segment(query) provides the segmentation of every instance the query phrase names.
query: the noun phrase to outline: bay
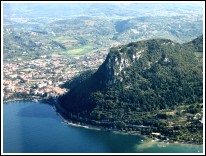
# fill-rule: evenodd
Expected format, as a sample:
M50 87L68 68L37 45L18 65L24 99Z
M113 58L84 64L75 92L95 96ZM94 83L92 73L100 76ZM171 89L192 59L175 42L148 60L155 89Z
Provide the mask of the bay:
M203 145L198 145L176 144L171 143L169 144L157 142L145 142L141 136L128 135L124 134L116 134L111 132L88 129L80 127L76 127L64 124L60 118L56 113L53 108L49 105L41 102L25 101L14 101L14 102L3 103L3 152L6 153L203 153Z

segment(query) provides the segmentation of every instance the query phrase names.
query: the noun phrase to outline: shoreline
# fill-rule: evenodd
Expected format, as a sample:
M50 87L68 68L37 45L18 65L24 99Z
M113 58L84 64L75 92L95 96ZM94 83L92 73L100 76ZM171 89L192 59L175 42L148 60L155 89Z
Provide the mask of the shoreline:
M13 102L18 101L24 101L31 100L31 101L35 99L32 98L15 98L13 99L3 100L3 103Z
M189 142L183 141L184 142L180 141L168 140L164 140L158 139L157 141L157 138L152 138L145 135L141 135L139 132L135 131L128 131L126 132L115 129L116 130L112 129L109 129L98 126L89 125L84 123L82 124L77 123L72 121L73 120L68 120L64 118L61 114L56 108L58 107L59 110L64 112L65 110L60 106L59 105L57 101L56 101L53 106L54 108L55 106L55 110L58 115L63 121L63 123L71 126L82 127L82 128L93 129L105 131L111 132L115 134L131 135L135 135L143 138L145 140L143 141L150 142L161 142L166 144L170 144L175 143L173 144L190 145L203 145L203 143L201 144ZM86 125L83 125L84 124Z
M61 118L62 122L62 123L66 124L70 126L86 128L87 129L103 131L111 132L115 134L129 135L133 135L138 136L143 138L143 141L148 143L151 142L159 143L172 144L189 145L202 145L204 144L200 144L188 142L184 141L185 142L179 141L168 140L164 140L158 139L157 141L157 138L152 138L145 135L141 135L139 132L133 131L126 131L128 132L117 130L118 129L113 130L115 129L109 129L98 126L96 126L85 124L81 124L71 121L73 120L68 120L63 117L60 113L55 110L59 117ZM55 107L55 106L56 105L52 106Z
M149 143L151 142L168 144L172 144L189 145L202 145L204 144L189 143L185 141L185 142L180 141L166 140L160 140L162 139L156 140L155 138L151 138L145 135L141 135L140 133L132 131L131 132L127 132L116 130L109 129L96 126L88 125L84 125L76 123L74 123L71 121L69 121L65 119L63 117L61 117L65 120L61 122L63 123L70 126L79 127L93 130L104 131L110 132L116 134L127 135L131 135L138 136L144 138L141 140L145 142L143 143ZM60 116L58 112L57 111L58 115L59 116Z
M76 123L71 120L69 121L65 119L60 115L60 113L59 112L55 112L59 115L57 116L61 116L61 117L60 118L62 119L62 123L70 126L79 127L87 129L100 131L109 132L116 134L127 135L131 135L138 136L147 141L151 141L152 139L147 137L147 136L142 135L139 133L135 131L130 131L126 132L115 129L116 130L101 127L99 126L95 126L86 124L82 124Z
M16 98L5 100L3 100L3 103L13 102L18 101L31 101L38 100L34 102L36 102L40 101L47 102L46 100L48 100L48 98L41 98L37 96L36 97L22 98ZM54 100L53 102L55 102Z
M57 111L56 107L57 105L59 106L57 101L52 101L53 105L52 106L54 111L57 115L62 121L62 123L63 123L70 126L79 127L93 130L104 131L111 132L115 134L129 135L133 135L141 137L145 140L142 141L149 143L150 142L160 143L171 144L190 145L202 145L204 144L199 144L190 142L182 141L164 140L159 139L155 138L152 138L145 135L141 135L139 132L135 131L126 131L128 132L118 130L116 129L111 129L98 126L89 125L84 123L82 124L78 122L79 123L73 122L75 121L65 119L61 114L61 113ZM32 100L32 101L36 99L36 100L39 100L34 102L42 101L48 104L52 102L51 101L49 102L43 101L45 100L49 100L47 99L34 98L30 97L32 98L17 98L4 101L2 102L5 103L19 101L27 101Z

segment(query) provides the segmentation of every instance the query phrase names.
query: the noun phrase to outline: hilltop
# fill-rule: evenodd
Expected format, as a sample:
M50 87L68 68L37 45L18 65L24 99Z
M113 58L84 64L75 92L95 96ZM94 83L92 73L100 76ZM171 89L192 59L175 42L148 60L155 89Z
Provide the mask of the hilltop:
M74 87L66 94L58 99L59 105L64 111L64 115L69 119L75 120L80 122L102 126L114 129L139 131L143 134L151 135L151 132L161 132L165 138L168 137L173 140L182 140L191 141L190 138L195 138L193 141L200 143L202 140L202 125L200 121L202 116L203 84L202 68L199 64L198 59L195 55L194 48L185 44L180 44L167 39L152 39L150 40L135 42L111 48L109 53L104 62L95 73ZM147 129L138 127L141 125L149 127Z

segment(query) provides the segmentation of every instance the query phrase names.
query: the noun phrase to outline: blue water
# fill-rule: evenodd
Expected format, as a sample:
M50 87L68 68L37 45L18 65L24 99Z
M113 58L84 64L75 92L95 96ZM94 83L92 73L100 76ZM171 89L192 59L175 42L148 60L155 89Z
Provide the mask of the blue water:
M142 153L187 153L203 153L203 145L188 145L170 144L149 142L147 143L141 142L142 138L137 136L119 134L115 134L111 132L102 131L87 129L81 127L77 127L66 125L62 121L57 115L51 106L40 102L22 101L16 101L3 104L3 152L6 153L135 153L133 152Z

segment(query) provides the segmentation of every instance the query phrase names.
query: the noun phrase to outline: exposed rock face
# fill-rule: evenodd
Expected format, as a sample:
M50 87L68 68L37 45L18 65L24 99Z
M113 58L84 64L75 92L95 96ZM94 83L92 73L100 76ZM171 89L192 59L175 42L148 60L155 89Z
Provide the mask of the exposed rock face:
M132 52L131 54L123 53L120 48L116 51L115 55L110 57L109 55L105 61L105 66L104 66L100 68L105 68L105 71L106 77L104 80L104 84L107 86L114 84L120 81L123 81L123 76L125 73L128 67L132 66L132 65L134 62L139 60L142 55L144 55L144 51L146 50L142 49L138 50L138 49L131 47L129 47L128 50L130 50Z

